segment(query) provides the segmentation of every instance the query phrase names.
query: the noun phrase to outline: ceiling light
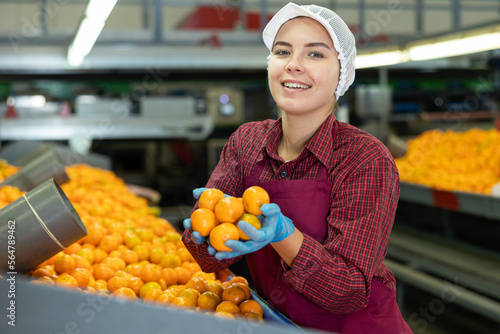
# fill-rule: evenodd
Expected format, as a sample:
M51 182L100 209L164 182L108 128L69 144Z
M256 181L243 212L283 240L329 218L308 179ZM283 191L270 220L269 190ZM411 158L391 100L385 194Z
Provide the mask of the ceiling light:
M85 16L80 25L71 45L69 46L67 58L68 62L71 66L79 66L90 52L102 30L109 15L116 4L117 0L90 0L90 1L86 9Z
M406 53L400 50L385 51L383 50L378 50L370 53L361 53L358 55L356 57L355 63L356 69L393 65L406 62L408 61Z
M418 61L457 56L492 50L500 48L500 26L495 27L471 31L461 34L455 34L444 37L433 39L428 39L408 44L408 52L410 60Z

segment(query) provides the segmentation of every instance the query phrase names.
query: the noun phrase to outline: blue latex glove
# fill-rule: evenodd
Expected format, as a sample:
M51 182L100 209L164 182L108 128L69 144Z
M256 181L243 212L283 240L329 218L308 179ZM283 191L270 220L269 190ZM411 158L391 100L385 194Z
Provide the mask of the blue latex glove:
M208 251L210 255L214 255L217 251L212 247L208 241L208 238L202 236L199 232L195 231L191 231L191 240L196 244L200 245L207 241L208 245ZM193 190L193 196L197 201L201 195L204 191L208 189L209 188L197 188ZM191 220L192 219L188 218L183 221L183 225L185 229L193 230L192 229ZM226 197L230 196L225 194L224 193L225 197Z
M243 221L238 222L238 227L252 240L246 241L229 240L225 242L225 245L233 250L232 252L219 252L215 253L215 258L219 260L232 258L251 253L256 251L271 243L279 242L292 234L295 229L293 222L288 218L282 214L278 204L270 203L272 204L265 204L261 206L262 216L259 216L262 226L259 231L247 222Z

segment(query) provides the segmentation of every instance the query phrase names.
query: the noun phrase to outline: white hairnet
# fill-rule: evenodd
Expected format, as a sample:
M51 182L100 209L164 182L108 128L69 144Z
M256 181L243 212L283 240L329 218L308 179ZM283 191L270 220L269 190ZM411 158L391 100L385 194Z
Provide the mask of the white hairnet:
M356 52L355 39L352 33L344 21L334 12L329 9L315 5L304 5L300 6L290 2L277 12L263 30L263 39L266 46L271 52L276 35L283 24L294 17L304 16L314 19L323 25L330 35L335 48L338 53L338 58L340 62L340 76L338 85L335 94L337 100L345 93L354 80L355 76L355 60Z

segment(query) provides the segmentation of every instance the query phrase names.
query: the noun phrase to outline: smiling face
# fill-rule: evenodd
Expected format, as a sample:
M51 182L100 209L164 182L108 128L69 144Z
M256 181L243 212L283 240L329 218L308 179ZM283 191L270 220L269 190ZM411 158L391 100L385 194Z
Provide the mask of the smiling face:
M278 106L288 115L308 114L313 115L327 115L331 112L336 101L335 94L339 79L340 65L338 58L338 53L335 49L330 35L320 23L313 19L305 17L297 17L286 22L282 25L276 36L269 62L268 77L271 93Z

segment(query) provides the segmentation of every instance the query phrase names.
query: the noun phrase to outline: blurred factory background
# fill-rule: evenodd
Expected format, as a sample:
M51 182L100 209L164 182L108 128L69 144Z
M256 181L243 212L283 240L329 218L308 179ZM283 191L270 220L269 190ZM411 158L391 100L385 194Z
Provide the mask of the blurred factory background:
M205 184L229 135L242 123L279 117L267 85L266 59L268 52L262 41L261 30L274 13L288 2L279 0L127 0L111 1L109 7L96 9L100 22L89 38L92 42L79 55L74 52L89 13L88 0L0 0L0 137L1 157L12 162L41 145L68 148L62 154L73 163L92 161L112 170L128 183L160 194L158 205L178 220L187 215L193 202L191 190ZM407 141L430 129L466 130L475 127L486 129L500 127L500 0L322 0L314 3L334 9L347 23L356 37L360 58L354 84L340 101L337 118L372 133L386 144L396 158L405 155ZM482 208L463 211L425 204L412 188L403 188L387 264L394 270L400 289L400 307L415 333L500 333L500 216L481 215ZM424 56L413 53L415 46L459 40L445 52L433 55L431 50L424 51ZM468 38L487 33L486 39L469 43Z

